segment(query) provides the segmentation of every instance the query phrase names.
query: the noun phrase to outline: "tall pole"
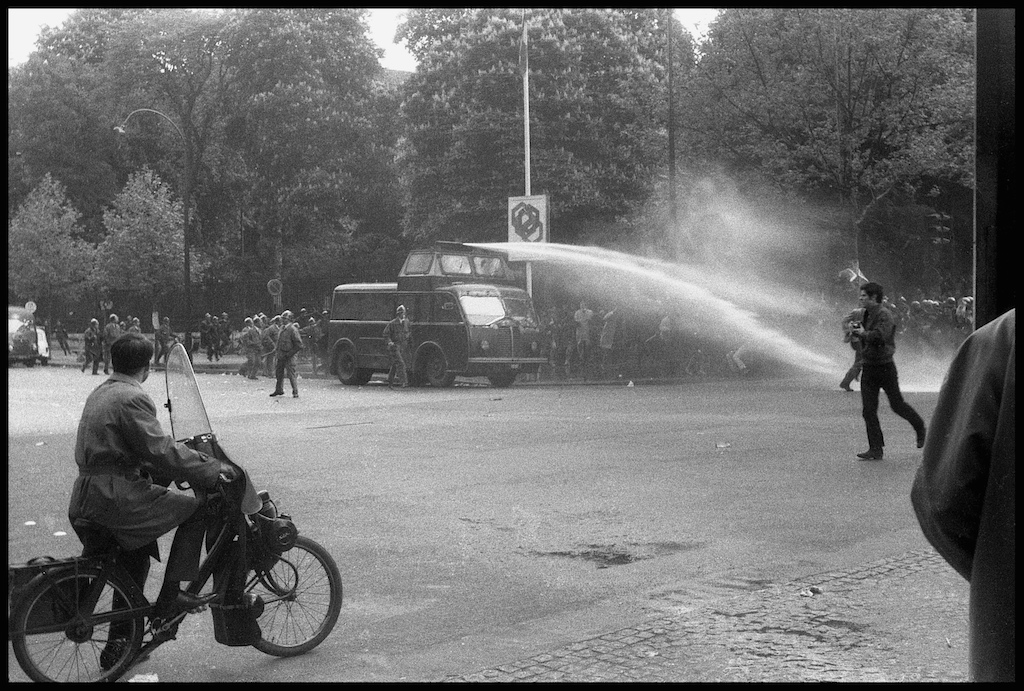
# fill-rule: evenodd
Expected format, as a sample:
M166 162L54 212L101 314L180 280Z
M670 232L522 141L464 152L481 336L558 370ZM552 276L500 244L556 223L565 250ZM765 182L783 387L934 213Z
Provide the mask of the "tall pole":
M192 317L191 284L190 275L190 208L192 165L191 151L187 140L179 126L169 116L162 112L151 108L139 108L129 113L121 124L113 129L119 134L124 135L126 125L133 116L141 112L153 113L161 117L171 125L182 141L184 153L184 174L181 187L183 202L183 233L184 255L184 292L186 315L186 328L191 329L190 321Z
M528 39L526 19L524 8L522 21L523 27L520 49L520 69L522 77L524 112L524 147L525 163L524 167L525 173L525 196L531 196L530 143L530 115L529 82Z
M523 27L520 48L520 69L522 77L524 112L524 154L525 196L531 196L530 138L530 114L529 81L528 38L525 7L521 18ZM532 296L532 262L526 261L526 287L528 294Z
M185 151L184 159L185 171L185 178L183 182L183 224L184 268L184 296L186 313L184 328L192 329L191 318L193 318L192 309L190 270L190 210L192 167L191 152L187 142L183 139Z

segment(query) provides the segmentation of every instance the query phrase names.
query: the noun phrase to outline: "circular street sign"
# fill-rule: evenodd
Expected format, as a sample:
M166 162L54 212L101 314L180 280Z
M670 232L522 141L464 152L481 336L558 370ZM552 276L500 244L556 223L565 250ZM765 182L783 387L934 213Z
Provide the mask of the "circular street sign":
M34 314L37 308L36 302L30 300L26 302L25 307L27 311Z
M269 294L273 296L277 296L281 294L283 287L282 282L278 279L274 278L267 282L267 287Z

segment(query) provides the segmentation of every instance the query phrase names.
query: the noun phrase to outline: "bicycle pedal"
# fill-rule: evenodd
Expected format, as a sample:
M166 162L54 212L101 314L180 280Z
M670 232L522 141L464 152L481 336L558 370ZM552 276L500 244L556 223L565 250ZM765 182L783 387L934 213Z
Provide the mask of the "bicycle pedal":
M178 628L177 622L165 624L154 631L153 642L157 642L161 643L176 639L176 635Z

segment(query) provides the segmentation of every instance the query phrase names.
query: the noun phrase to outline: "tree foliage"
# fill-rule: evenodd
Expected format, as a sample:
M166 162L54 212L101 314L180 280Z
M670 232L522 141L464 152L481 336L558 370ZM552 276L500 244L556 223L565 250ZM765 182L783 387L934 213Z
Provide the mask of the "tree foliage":
M175 199L167 186L149 169L144 168L130 176L125 188L115 197L112 207L104 213L104 222L108 232L106 238L97 247L97 285L108 291L128 291L148 300L158 300L182 284L183 280L184 237L181 200Z
M859 212L864 205L896 188L919 187L924 180L939 178L958 184L973 184L973 56L971 12L950 9L796 9L732 9L723 11L713 26L697 75L699 89L695 119L703 125L707 149L738 171L754 170L785 188L832 194Z
M435 240L504 241L507 198L525 193L522 75L518 66L524 16L529 39L531 193L549 195L553 240L651 247L673 254L666 240L676 229L677 193L684 222L726 263L730 220L708 203L725 190L736 199L773 195L776 206L804 199L823 205L813 230L897 261L927 230L906 220L938 211L952 214L953 245L926 248L928 261L963 252L973 168L973 10L956 9L730 9L721 11L704 44L696 46L666 9L518 9L414 8L396 34L418 59L418 71L403 82L382 76L363 9L207 9L77 9L60 28L44 32L27 64L9 71L9 222L48 173L65 185L68 203L82 214L71 235L98 246L109 235L103 216L124 184L145 165L190 203L194 281L262 286L272 276L290 283L315 276L329 286L342 276L389 279L409 244ZM669 122L668 37L672 45L674 114ZM667 176L668 141L674 141L680 176ZM167 252L169 266L177 272L181 253ZM112 130L124 122L126 137Z
M557 239L567 242L585 235L586 222L627 213L650 194L653 171L664 158L662 71L651 43L663 14L655 10L607 10L583 8L526 10L530 100L531 193L550 195ZM525 193L522 80L517 66L524 14L511 9L413 9L399 32L419 61L419 71L407 82L403 107L405 141L400 153L401 176L406 202L405 231L415 239L504 240L506 198ZM643 19L647 30L636 31Z
M744 189L816 202L841 213L822 229L832 248L823 266L844 266L855 257L875 279L923 282L922 266L912 267L902 260L908 251L944 264L940 272L958 275L970 270L960 250L938 254L919 238L929 205L963 216L957 248L969 247L970 206L959 206L963 189L973 187L973 115L974 99L973 10L924 8L842 9L736 9L723 10L712 25L693 78L688 117L696 125L691 142L713 169L743 182ZM694 226L695 235L718 220L705 209ZM916 217L903 211L917 207Z
M19 207L9 222L8 243L9 270L8 277L9 305L32 298L41 304L45 302L72 303L90 283L95 257L95 248L80 239L79 214L70 204L63 186L47 174Z
M281 276L287 259L291 269L305 253L291 254L289 248L307 248L317 240L341 246L371 212L363 204L362 197L380 177L380 154L374 150L372 101L378 54L366 34L365 9L325 9L250 10L233 17L226 65L234 72L239 105L228 124L229 143L239 152L250 172L250 215L264 243L273 250L272 275Z

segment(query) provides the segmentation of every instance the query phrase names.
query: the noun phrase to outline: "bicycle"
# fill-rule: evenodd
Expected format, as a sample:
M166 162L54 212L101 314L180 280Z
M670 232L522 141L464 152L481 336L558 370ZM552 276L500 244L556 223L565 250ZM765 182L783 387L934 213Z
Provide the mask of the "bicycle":
M187 591L199 596L212 578L215 598L210 604L217 643L232 646L251 646L267 654L284 658L304 654L326 640L339 618L343 594L342 579L336 563L325 548L298 532L289 515L281 513L266 491L256 493L246 471L229 459L209 430L184 439L186 445L235 465L239 479L219 482L205 497L211 525L207 533L207 554ZM19 665L31 679L40 682L81 682L114 681L151 654L156 647L176 637L178 626L189 612L181 612L162 620L141 589L118 561L122 551L105 527L81 520L73 525L90 555L63 559L37 558L23 565L9 566L9 584L17 584L10 593L9 637ZM174 345L168 367L168 405L175 425L171 378L186 371L196 398L199 394L184 347ZM187 390L175 406L196 425L206 418L201 398L189 400ZM179 489L189 490L187 483L179 483Z

